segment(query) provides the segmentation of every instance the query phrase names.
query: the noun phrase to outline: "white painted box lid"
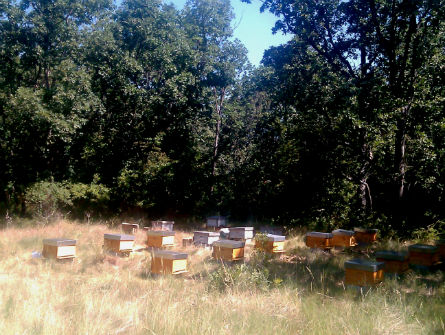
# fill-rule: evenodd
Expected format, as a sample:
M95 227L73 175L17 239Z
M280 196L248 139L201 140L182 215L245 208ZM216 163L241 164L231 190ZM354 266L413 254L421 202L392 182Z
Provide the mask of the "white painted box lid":
M279 242L285 241L285 236L269 234L267 234L267 237L268 241Z
M225 240L218 240L213 243L213 246L216 246L230 248L236 249L234 248L241 248L245 246L245 242L241 241Z
M113 240L129 241L133 241L135 240L135 236L131 235L119 234L104 234L104 239Z
M59 246L71 246L76 245L76 240L61 238L52 238L50 239L44 239L43 242L44 245Z

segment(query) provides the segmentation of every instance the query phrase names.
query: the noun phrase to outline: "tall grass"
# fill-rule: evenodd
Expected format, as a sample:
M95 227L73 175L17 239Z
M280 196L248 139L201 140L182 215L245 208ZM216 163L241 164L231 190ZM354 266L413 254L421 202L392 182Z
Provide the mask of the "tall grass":
M223 264L212 260L210 250L191 247L176 249L190 253L189 273L178 277L168 276L151 276L150 271L150 254L144 251L135 253L127 259L116 259L102 256L103 232L119 232L102 225L85 225L64 221L49 226L5 229L0 234L0 334L404 334L443 334L445 330L445 288L442 271L424 277L413 273L400 280L392 279L366 293L345 287L343 283L343 261L352 256L348 253L328 254L305 249L301 235L289 239L286 246L287 254L281 259L272 259L256 253L248 246L246 263L237 265ZM42 250L42 238L66 237L78 239L78 257L71 265L31 258L31 252ZM145 238L141 231L136 238L136 244L142 245ZM182 238L190 233L177 233L177 246Z

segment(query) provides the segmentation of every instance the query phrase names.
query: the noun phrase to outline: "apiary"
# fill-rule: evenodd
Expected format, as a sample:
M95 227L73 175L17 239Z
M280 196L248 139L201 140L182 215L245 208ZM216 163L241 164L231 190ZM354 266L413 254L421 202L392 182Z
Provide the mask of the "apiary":
M355 228L354 229L356 242L360 244L370 244L374 243L377 239L377 237L378 229L370 229L358 227L357 227Z
M128 254L132 251L134 244L135 237L133 235L115 234L104 234L104 250L109 252L113 252L117 254Z
M195 231L194 234L193 239L193 243L196 245L201 245L208 246L212 245L215 241L219 240L220 236L219 232L199 231Z
M375 262L359 259L352 259L344 263L345 267L345 282L347 285L366 286L371 286L375 285L379 283L383 280L384 271L383 270L384 266L384 262Z
M282 253L284 252L284 248L285 236L269 234L267 234L255 239L255 248L272 254Z
M210 216L212 217L207 217L207 227L219 228L220 227L226 227L227 225L227 221L226 217L222 216Z
M427 266L427 267L435 265L439 260L439 248L436 246L421 244L415 244L408 247L409 255L409 263L413 265Z
M151 264L151 272L157 274L178 274L182 273L187 272L187 262L188 254L172 251L162 250L158 250L153 252Z
M47 258L60 259L71 259L75 258L76 254L76 240L60 238L54 238L50 239L43 239L43 249L42 253L43 257Z
M406 253L391 251L378 251L375 255L377 262L385 262L384 269L384 273L390 273L401 274L409 269L409 263L408 254Z
M229 228L229 239L232 240L242 240L244 241L253 239L254 235L254 228L252 227L233 227Z
M311 248L315 248L328 249L332 247L332 240L333 236L331 233L315 232L308 232L306 235L306 245Z
M121 228L124 233L124 234L135 235L138 229L139 229L139 225L137 224L126 223L122 223L121 226Z
M159 230L168 231L172 231L174 230L173 225L174 227L174 221L152 221L152 230Z
M356 245L356 240L354 235L354 231L339 229L337 230L332 231L333 238L332 239L332 246L337 247L352 247Z
M244 250L245 242L241 241L225 240L218 240L213 243L213 251L212 255L215 259L219 259L228 261L232 261L239 260L244 258Z
M148 230L147 233L147 246L150 247L158 248L174 246L175 231L153 230Z

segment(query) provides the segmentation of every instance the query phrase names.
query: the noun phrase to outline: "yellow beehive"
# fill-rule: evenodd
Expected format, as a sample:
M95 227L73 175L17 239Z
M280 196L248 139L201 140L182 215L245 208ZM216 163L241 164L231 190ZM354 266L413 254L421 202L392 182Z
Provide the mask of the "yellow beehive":
M134 244L135 237L133 235L113 234L104 234L104 251L109 252L113 252L117 254L124 254L128 255L132 251Z
M373 262L365 260L359 259L353 259L345 262L345 282L347 285L366 286L371 286L375 285L379 283L383 280L383 274L384 262Z
M284 246L285 236L276 235L268 234L264 236L259 234L255 237L255 248L259 250L261 250L268 253L275 254L283 253L284 251Z
M244 250L245 242L241 241L225 240L220 240L213 242L213 251L212 256L216 259L231 261L240 260L244 258Z
M122 230L125 234L134 235L136 235L135 234L139 228L139 226L138 224L122 223L121 226Z
M43 239L43 249L42 254L45 258L62 259L70 259L75 258L76 254L76 240L60 238L55 238L51 239Z
M408 256L406 253L402 253L393 251L379 251L375 254L377 262L385 262L384 269L384 273L390 273L401 274L408 270L409 268Z
M355 227L354 230L356 242L360 244L371 244L375 242L376 242L377 238L378 229L368 229L359 227Z
M153 230L148 230L147 233L147 247L160 248L174 246L175 231L171 231Z
M341 229L337 229L339 230L334 230L332 233L333 236L332 241L332 246L337 247L352 247L356 245L357 245L354 235L354 231L345 230Z
M331 233L315 232L308 232L306 235L306 245L311 248L313 248L328 249L332 247L332 240L333 236Z
M187 272L187 260L188 256L186 253L182 253L171 251L162 250L158 250L153 252L151 264L151 272L157 274L178 274L182 273Z
M428 245L422 244L415 244L408 247L409 255L409 263L413 265L427 266L427 267L435 265L439 262L439 250L437 246Z

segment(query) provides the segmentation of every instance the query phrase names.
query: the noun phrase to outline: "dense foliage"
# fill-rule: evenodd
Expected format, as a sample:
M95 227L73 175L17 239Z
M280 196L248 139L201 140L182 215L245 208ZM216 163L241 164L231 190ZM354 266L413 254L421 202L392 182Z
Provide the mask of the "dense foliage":
M82 211L109 213L136 209L153 216L202 216L215 213L228 214L235 219L269 220L284 225L314 225L325 228L372 224L401 233L431 225L440 230L445 220L445 6L444 0L347 0L264 0L262 10L269 10L278 16L275 29L294 35L290 43L266 50L261 66L254 68L248 63L244 46L233 37L230 0L189 0L181 11L158 0L125 0L117 7L108 0L69 1L61 0L0 0L0 203L3 211L22 213L61 206L77 214Z

